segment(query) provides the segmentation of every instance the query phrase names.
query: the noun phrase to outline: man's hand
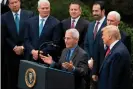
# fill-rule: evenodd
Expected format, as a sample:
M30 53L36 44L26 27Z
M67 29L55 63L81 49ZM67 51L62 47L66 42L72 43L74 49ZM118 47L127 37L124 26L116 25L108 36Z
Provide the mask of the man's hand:
M38 59L38 50L34 50L34 48L31 53L32 53L33 59L36 60Z
M15 46L13 50L17 55L22 55L24 52L24 47L22 46Z
M64 68L70 70L68 71L72 71L74 67L73 64L73 62L71 60L70 62L66 62L62 63L62 65Z
M88 66L92 71L93 65L94 59L93 61L92 57L89 61L88 59Z
M46 56L44 56L41 54L39 55L41 59L42 59L44 63L51 64L53 63L52 56L49 55L49 54Z
M93 82L94 81L98 81L98 76L96 75L92 75Z

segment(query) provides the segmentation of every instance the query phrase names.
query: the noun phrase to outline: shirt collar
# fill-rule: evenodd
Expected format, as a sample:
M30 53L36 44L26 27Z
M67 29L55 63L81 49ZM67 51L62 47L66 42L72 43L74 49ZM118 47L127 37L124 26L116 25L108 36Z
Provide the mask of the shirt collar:
M104 21L105 19L105 16L100 20L95 22L100 22L101 25Z
M74 49L78 46L76 45L72 48L68 48L71 50L76 50Z
M20 10L16 13L20 16L21 9L19 9ZM13 12L12 10L13 16L15 16L16 12Z
M119 40L114 41L109 47L110 47L110 51L113 47Z
M73 19L71 16L71 22L74 20L75 20L76 24L78 20L79 20L80 16L75 19Z
M39 20L44 19L46 21L49 16L42 18L39 14Z

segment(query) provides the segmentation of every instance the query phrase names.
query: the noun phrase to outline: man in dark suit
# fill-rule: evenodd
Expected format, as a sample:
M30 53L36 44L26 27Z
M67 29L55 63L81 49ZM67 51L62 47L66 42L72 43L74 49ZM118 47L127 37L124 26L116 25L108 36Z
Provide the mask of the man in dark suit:
M118 27L120 23L121 16L120 15L117 11L110 11L107 16L107 25L113 25ZM127 35L127 33L121 30L120 29L121 39L121 40L127 48L130 54L131 54L131 37Z
M68 29L66 32L65 37L65 41L66 47L63 51L61 55L60 59L58 63L53 61L51 56L50 55L46 56L40 55L42 60L43 60L45 64L46 63L50 64L50 67L53 67L68 71L69 71L73 73L74 73L75 77L75 89L85 89L84 80L85 79L83 79L85 75L86 75L88 71L87 62L88 57L86 52L81 48L78 45L79 36L79 32L76 29L72 28L73 29Z
M3 14L1 18L2 28L3 32L5 32L4 34L2 33L4 35L5 39L4 49L5 53L4 59L6 63L8 70L8 79L6 83L6 84L10 84L8 85L8 89L16 89L17 85L18 70L19 66L20 59L23 59L24 57L24 35L25 23L27 19L33 16L33 12L25 10L20 9L20 4L21 4L20 0L9 0L9 1L8 5L11 11L6 12L8 13Z
M60 24L59 19L58 21L55 17L51 16L50 15L50 2L47 0L41 0L39 1L38 2L38 7L39 15L32 18L27 22L27 27L25 37L25 45L27 52L28 50L27 54L27 58L29 58L26 60L37 61L35 62L40 62L42 61L37 59L39 59L38 56L38 52L42 53L46 55L49 54L53 56L55 61L59 61L57 59L57 54L56 54L58 50L56 49L58 49L57 45L59 45L61 37L60 28ZM45 45L42 45L43 44Z
M108 46L103 43L103 39L101 38L99 41L101 42L98 42L99 44L98 50L99 49L98 51L99 59L96 63L97 63L97 72L98 72L103 61L105 56L105 54L107 50ZM107 25L113 25L118 27L118 26L120 22L120 14L118 12L114 11L110 11L107 16ZM122 41L127 48L130 54L131 52L131 37L127 35L124 31L120 30L121 39L121 43ZM101 35L102 37L102 32Z
M98 1L94 3L92 9L92 13L95 20L96 21L91 22L89 25L88 32L87 30L86 37L84 43L84 48L88 55L88 60L89 58L88 62L88 66L92 71L92 76L93 80L95 81L94 79L97 78L96 71L97 66L95 64L97 62L98 58L98 44L100 37L101 39L100 32L101 34L101 30L106 24L106 19L105 15L104 2L100 1ZM94 81L94 86L93 85L91 86L95 89L95 83ZM94 65L93 64L94 61Z
M70 28L75 28L79 31L80 35L79 43L78 43L80 47L84 48L82 47L84 47L84 42L85 34L86 34L89 22L89 21L86 20L81 17L82 10L80 4L81 3L74 1L76 2L72 2L69 6L69 13L71 17L68 18L63 20L61 23L62 25L63 32L64 34L66 30Z
M107 51L103 62L100 68L99 73L98 85L98 89L131 89L130 71L131 61L131 57L126 47L121 41L120 39L121 39L120 33L118 27L111 25L109 25L102 29L102 37L104 44L106 44L108 46L108 50Z

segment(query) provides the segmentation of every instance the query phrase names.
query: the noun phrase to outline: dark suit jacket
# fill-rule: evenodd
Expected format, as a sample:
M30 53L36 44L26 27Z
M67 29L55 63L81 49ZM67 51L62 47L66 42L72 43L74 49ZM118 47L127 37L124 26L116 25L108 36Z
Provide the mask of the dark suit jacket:
M101 37L100 32L101 34L101 30L105 25L106 27L106 17L100 28L94 40L94 34L93 33L96 21L91 22L89 25L88 32L87 30L86 37L84 43L84 48L88 55L88 59L90 59L92 57L94 61L93 70L92 69L92 74L96 74L96 69L97 67L95 63L99 60L98 52L99 48L98 50L99 45L98 47L99 43L98 45L99 41L99 40Z
M25 37L25 46L27 51L28 49L27 57L28 55L28 58L31 56L31 52L33 49L38 50L39 50L39 48L44 42L48 42L53 41L54 44L58 45L60 42L61 37L59 20L58 20L55 18L51 16L48 17L46 21L40 36L39 38L39 16L36 16L32 18L28 21L27 26ZM53 57L58 55L55 54L59 52L55 52L57 51L57 47L51 46L53 45L47 45L47 44L43 46L42 45L41 49L45 55L48 54L52 55ZM32 59L31 58L29 59L28 60Z
M127 35L127 33L121 30L120 29L121 39L121 40L127 48L130 54L131 54L131 36Z
M75 76L75 82L76 86L75 84L76 89L84 89L85 85L84 80L83 79L86 74L87 74L88 70L88 64L87 63L88 57L86 52L78 46L77 46L74 51L70 60L72 60L73 64L75 67L75 71L73 72ZM61 57L58 63L55 64L55 67L61 69L62 69L61 64L65 62L66 62L66 57L68 50L68 48L65 48L62 53L61 56Z
M21 10L20 15L20 21L19 30L19 34L17 34L17 31L13 15L11 11L8 12L2 15L2 26L3 28L2 29L6 30L6 39L7 45L6 49L7 47L7 52L11 51L9 52L12 52L8 54L10 55L14 55L15 57L15 51L14 53L13 49L17 44L19 46L24 44L24 37L25 29L24 31L25 27L25 24L28 18L32 17L34 15L33 12L25 10Z
M84 43L85 35L87 31L87 29L89 25L89 21L86 20L80 17L77 23L75 28L79 31L80 36L79 41L79 46L83 48L84 47ZM66 19L61 22L63 31L64 34L66 31L66 30L71 28L71 18L67 18L69 19Z
M124 44L120 41L118 41L111 50L111 51L108 56L105 57L103 64L102 64L100 69L99 72L100 73L99 80L98 89L129 89L131 88L130 73L131 58L129 53L127 49Z
M99 44L98 47L99 45L98 50L99 48L98 52L99 60L96 60L98 61L94 64L98 67L96 67L97 74L98 72L100 67L104 59L107 47L105 50L102 38L101 37L99 41L101 41L97 43ZM129 52L130 54L131 52L131 37L126 34L125 32L120 30L121 38L121 40L127 48ZM102 36L102 32L100 35Z
M20 15L20 21L19 34L17 34L17 31L13 15L11 11L9 11L2 15L1 19L2 31L2 37L5 37L3 38L2 39L4 43L2 43L2 46L5 47L1 50L4 50L4 56L2 60L4 60L5 64L3 63L5 68L8 68L4 71L6 71L5 75L9 75L5 77L8 77L6 81L6 83L8 87L8 89L15 89L15 88L17 85L17 81L19 66L20 59L22 59L25 57L22 55L20 56L16 55L16 54L13 50L13 49L16 45L19 46L23 45L24 41L25 25L26 20L31 17L33 16L33 12L25 10L21 10Z

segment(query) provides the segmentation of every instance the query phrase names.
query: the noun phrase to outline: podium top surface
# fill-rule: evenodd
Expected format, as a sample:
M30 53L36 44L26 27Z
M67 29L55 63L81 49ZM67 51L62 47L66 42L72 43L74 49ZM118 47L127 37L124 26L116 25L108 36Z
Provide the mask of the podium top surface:
M48 67L44 64L39 63L31 61L25 60L20 60L21 62L19 63L23 62L24 63L28 63L34 65L35 65L41 68L45 68L53 70L62 72L70 74L74 74L71 72L70 72L62 70L56 69L57 68Z

